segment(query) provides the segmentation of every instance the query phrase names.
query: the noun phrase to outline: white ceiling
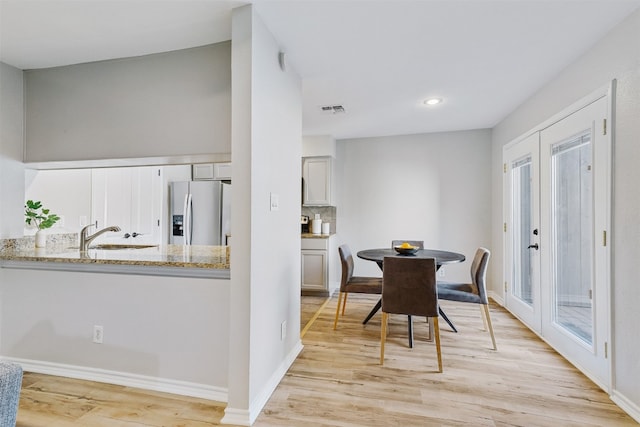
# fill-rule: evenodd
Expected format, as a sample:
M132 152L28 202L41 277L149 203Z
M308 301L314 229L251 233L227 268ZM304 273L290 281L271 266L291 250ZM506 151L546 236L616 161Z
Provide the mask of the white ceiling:
M640 0L424 0L420 1L312 0L253 0L256 10L280 44L288 65L298 72L303 82L303 126L305 134L330 134L340 139L346 138L485 128L492 127L601 38L612 28L640 6ZM0 0L0 60L21 69L40 68L147 54L203 45L231 39L231 9L250 2L199 0ZM321 113L321 105L344 105L346 114ZM420 101L429 96L439 96L445 101L437 107L424 107Z

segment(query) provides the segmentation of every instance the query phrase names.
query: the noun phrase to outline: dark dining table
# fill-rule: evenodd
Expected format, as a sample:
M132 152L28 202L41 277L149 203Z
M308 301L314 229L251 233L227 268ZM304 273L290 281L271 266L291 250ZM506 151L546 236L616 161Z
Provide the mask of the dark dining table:
M401 254L392 248L377 248L375 249L366 249L358 252L357 256L362 259L376 262L381 270L383 270L384 258L389 257L412 258L416 259L423 258L435 258L437 271L442 265L462 262L466 259L464 255L459 253L448 251L432 249L420 249L412 254ZM372 318L375 313L381 309L382 300L380 299L373 308L363 322L364 325ZM442 318L447 322L455 333L457 330L444 311L439 307L439 312ZM413 343L412 336L412 324L409 319L409 343L411 348Z

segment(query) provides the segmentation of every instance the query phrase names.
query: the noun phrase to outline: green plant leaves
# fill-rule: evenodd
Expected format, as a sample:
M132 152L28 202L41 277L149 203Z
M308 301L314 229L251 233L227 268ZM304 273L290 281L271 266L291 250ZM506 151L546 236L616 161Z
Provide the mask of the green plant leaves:
M28 225L34 225L40 230L52 227L60 218L60 217L55 214L51 213L49 209L44 209L41 202L39 201L28 200L25 205L25 223Z

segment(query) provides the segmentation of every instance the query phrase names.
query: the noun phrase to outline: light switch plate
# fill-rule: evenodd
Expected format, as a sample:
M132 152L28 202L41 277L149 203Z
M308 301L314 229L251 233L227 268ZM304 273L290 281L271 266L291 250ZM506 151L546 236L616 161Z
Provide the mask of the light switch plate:
M278 211L279 209L279 195L274 193L270 193L270 210L273 211Z

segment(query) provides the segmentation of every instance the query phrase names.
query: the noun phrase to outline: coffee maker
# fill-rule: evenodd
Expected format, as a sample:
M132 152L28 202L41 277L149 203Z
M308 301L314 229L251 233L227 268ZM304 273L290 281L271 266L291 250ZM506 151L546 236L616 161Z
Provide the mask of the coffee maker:
M301 215L301 233L309 233L309 217L305 215Z

